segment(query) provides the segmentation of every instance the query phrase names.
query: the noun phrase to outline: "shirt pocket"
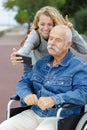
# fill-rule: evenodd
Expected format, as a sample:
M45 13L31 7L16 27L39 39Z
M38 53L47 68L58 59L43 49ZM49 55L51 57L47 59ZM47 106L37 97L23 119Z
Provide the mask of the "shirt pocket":
M53 91L56 93L60 93L61 92L62 93L68 91L72 89L72 77L65 76L63 77L56 78L52 81L51 82L52 86L53 84Z
M42 83L43 82L43 78L41 74L33 74L31 78L31 81L35 82L34 81L38 83Z
M33 83L34 85L34 83L38 85L42 85L43 83L44 78L42 74L37 72L37 71L32 75L31 80Z

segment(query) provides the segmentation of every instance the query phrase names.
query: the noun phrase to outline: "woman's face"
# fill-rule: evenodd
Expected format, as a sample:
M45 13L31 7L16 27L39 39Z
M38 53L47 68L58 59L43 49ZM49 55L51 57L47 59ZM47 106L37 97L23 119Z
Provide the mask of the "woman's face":
M50 17L43 14L39 17L38 27L39 29L38 28L39 32L45 40L48 40L49 36L49 34L54 25L53 26L53 21Z

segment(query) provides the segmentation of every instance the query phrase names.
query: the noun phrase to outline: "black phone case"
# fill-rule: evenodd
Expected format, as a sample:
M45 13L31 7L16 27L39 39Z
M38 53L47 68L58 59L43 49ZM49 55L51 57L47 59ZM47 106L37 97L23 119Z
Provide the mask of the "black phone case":
M32 62L31 57L29 57L17 54L16 56L18 57L22 57L23 61L23 63L27 64L32 66Z

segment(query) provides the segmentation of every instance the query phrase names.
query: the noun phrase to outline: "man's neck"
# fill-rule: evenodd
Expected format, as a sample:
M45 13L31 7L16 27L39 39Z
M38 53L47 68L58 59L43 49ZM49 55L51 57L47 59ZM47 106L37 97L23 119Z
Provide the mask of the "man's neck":
M52 63L52 66L54 66L61 63L62 59L63 60L67 53L67 51L66 51L62 53L58 56L54 56L54 59Z

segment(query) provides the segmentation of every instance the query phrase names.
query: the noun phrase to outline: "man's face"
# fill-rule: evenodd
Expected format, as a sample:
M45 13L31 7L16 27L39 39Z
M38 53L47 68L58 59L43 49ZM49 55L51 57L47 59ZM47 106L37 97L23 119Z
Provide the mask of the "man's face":
M57 55L58 56L65 52L66 50L67 52L68 47L68 43L67 43L65 35L66 35L65 30L61 28L57 29L58 28L53 28L51 32L50 33L50 34L47 47L48 49L49 54L53 55L53 56Z

